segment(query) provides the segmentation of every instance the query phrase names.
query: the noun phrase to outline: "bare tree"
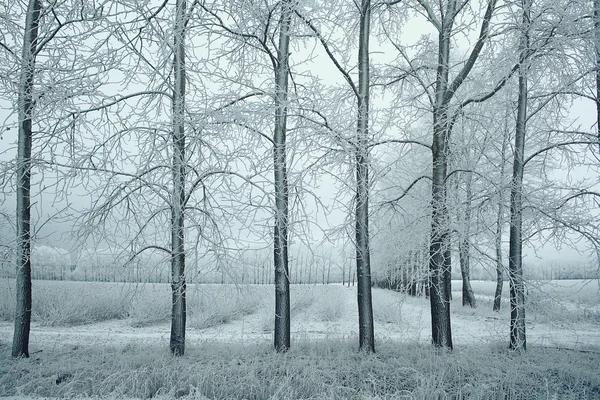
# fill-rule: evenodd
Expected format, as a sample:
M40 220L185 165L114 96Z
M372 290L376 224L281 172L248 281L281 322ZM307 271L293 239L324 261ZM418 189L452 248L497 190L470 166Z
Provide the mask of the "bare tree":
M356 176L354 219L355 227L354 232L355 240L358 312L359 320L359 348L364 351L375 352L374 328L371 288L371 272L369 230L369 161L369 117L370 69L369 46L370 27L372 6L370 0L363 0L357 6L359 13L358 56L358 86L354 81L347 69L341 64L329 45L327 41L313 22L305 16L299 14L309 28L319 41L328 56L350 87L357 102L357 126L356 135L353 145Z
M479 35L467 59L454 78L450 79L451 62L450 57L452 38L455 31L455 24L459 16L464 9L465 3L453 0L437 5L425 0L418 0L418 7L438 32L438 57L434 93L429 96L431 102L433 115L432 168L432 213L429 269L430 273L430 295L433 342L435 346L453 348L450 317L450 302L451 290L450 286L451 272L450 223L447 203L447 179L448 173L449 139L454 119L451 112L451 103L457 91L466 80L474 66L489 35L491 19L496 8L496 0L487 1Z
M35 60L38 43L38 30L41 13L41 5L39 0L30 0L27 7L20 69L21 67L18 97L18 115L19 121L17 167L17 258L17 300L12 353L13 357L29 357L29 340L32 302L31 269L31 216L30 209L32 136L33 98L33 86L35 74Z
M288 186L286 148L289 60L290 26L293 13L294 0L285 0L280 3L281 13L279 24L279 41L277 49L277 62L275 68L275 127L273 137L275 204L274 251L275 285L275 319L274 344L276 351L281 352L288 350L291 344L290 323L290 280L288 264L288 221L289 217L288 194Z
M496 216L496 223L494 241L495 252L496 286L493 305L493 311L500 311L501 307L505 267L503 261L503 250L502 241L505 212L505 200L503 181L505 174L506 165L505 161L508 143L508 129L505 129L501 147L501 157L499 174L501 181L497 191L498 195L498 202Z
M174 80L172 100L173 158L172 166L173 180L173 190L171 204L171 269L172 305L170 347L172 353L176 355L183 355L185 350L186 308L185 248L184 227L186 192L185 183L186 183L185 102L186 74L185 63L185 43L187 16L186 11L186 0L177 0L173 34L173 68Z
M522 251L523 240L522 235L522 221L523 203L522 199L525 143L527 116L528 90L528 71L527 55L529 48L529 30L531 10L531 0L521 0L522 12L522 22L520 42L519 86L518 92L517 113L512 180L510 200L509 276L511 309L510 332L510 348L519 351L526 350L525 305L525 291L523 278Z
M462 281L462 302L463 306L468 305L475 309L476 305L476 301L470 281L471 246L470 241L471 241L472 207L473 194L472 187L472 173L467 171L465 181L464 215L462 221L462 230L459 236L459 258Z
M593 0L593 27L595 58L595 70L596 96L595 100L596 104L596 109L597 113L596 118L597 138L600 143L600 0Z
M355 217L357 278L357 287L359 318L359 345L362 350L375 352L373 312L371 290L371 271L369 233L369 155L368 151L370 74L369 55L369 43L371 12L371 0L362 0L360 8L359 52L358 57L359 82L357 97L358 112L356 150L356 213Z

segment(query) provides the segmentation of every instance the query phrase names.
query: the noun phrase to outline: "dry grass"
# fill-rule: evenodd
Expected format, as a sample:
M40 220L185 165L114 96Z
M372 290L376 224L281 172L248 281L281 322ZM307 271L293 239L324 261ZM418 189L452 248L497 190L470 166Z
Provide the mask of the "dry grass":
M30 359L11 359L8 339L0 338L0 396L137 398L252 399L446 399L494 399L547 398L600 399L599 348L586 352L530 347L526 354L510 353L501 339L491 344L462 347L451 353L436 350L427 345L377 341L378 353L373 355L357 353L354 342L335 340L298 340L288 354L278 355L264 342L253 345L214 343L188 344L185 358L170 357L168 349L147 343L108 346L90 345L75 347L56 344L33 353ZM34 301L39 306L34 317L49 325L70 325L114 318L129 318L132 324L145 325L168 320L170 311L169 285L133 285L71 282L35 282ZM190 285L189 297L190 326L206 327L224 323L248 313L264 313L272 329L272 286L252 286ZM344 302L331 296L331 288L316 286L292 286L293 312L317 313L316 319L334 320L342 318ZM397 293L376 290L374 297L375 318L379 322L401 323L400 307L409 300ZM0 305L0 315L7 320L12 319L13 290L10 283L0 281ZM538 318L549 318L560 311L550 302L530 292L530 307L536 306ZM491 300L482 298L478 309L454 307L458 312L478 318L490 314ZM594 311L593 303L580 304L583 313Z
M32 320L47 326L72 326L92 323L115 319L129 318L132 327L141 327L169 321L171 311L171 299L170 284L136 284L64 281L34 281ZM204 285L188 285L188 303L189 323L191 327L205 328L231 321L248 314L255 313L271 288L266 286ZM0 320L11 321L14 317L14 280L0 279ZM298 302L306 301L306 298L300 298Z
M588 399L600 398L600 376L596 373L600 354L533 348L523 355L479 346L450 353L433 349L428 346L399 346L394 343L380 343L378 353L371 355L355 352L354 343L330 341L301 341L287 354L274 354L268 345L249 346L207 343L199 346L190 346L184 358L171 357L165 349L145 345L116 348L53 348L35 354L29 359L11 359L7 346L0 345L0 358L7 361L0 366L0 396L18 395L61 398L68 397L150 398L231 399L384 399L405 398L410 399L457 398L489 399L506 398L559 398Z

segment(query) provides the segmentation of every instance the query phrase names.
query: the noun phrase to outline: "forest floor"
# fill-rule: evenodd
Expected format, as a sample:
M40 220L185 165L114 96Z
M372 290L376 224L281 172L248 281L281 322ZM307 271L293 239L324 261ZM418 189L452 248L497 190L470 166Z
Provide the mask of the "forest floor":
M364 357L356 351L358 337L355 287L336 285L293 285L292 290L292 350L282 360L271 352L273 316L272 286L254 285L191 285L190 290L186 356L178 360L169 356L168 285L134 285L103 283L38 281L34 307L39 306L32 323L29 360L13 360L9 357L12 334L10 287L0 287L5 295L0 295L0 379L0 396L66 397L85 396L145 398L154 396L204 398L423 398L437 397L494 398L500 393L509 394L533 393L535 398L569 395L600 399L600 377L595 378L600 357L600 290L598 281L566 281L529 284L527 325L528 353L516 361L508 346L509 313L506 290L501 312L491 311L494 282L472 282L478 301L478 308L462 307L460 282L455 282L451 307L454 353L441 353L431 348L429 303L427 299L375 288L373 294L377 356ZM403 378L387 376L393 370L407 375ZM346 377L342 372L354 365L355 369ZM237 389L228 388L227 380L238 385ZM303 384L291 375L304 376ZM220 372L234 376L216 378ZM357 382L348 382L349 376L356 376Z

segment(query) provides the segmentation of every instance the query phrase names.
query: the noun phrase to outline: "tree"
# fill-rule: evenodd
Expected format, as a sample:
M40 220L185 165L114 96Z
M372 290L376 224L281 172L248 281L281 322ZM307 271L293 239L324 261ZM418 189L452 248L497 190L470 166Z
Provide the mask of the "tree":
M277 61L275 67L275 125L273 137L273 143L275 200L274 255L275 283L275 319L274 344L276 351L283 352L290 348L291 343L290 324L291 319L288 258L288 221L289 217L288 194L288 186L286 148L289 60L290 27L293 11L294 0L285 0L280 3L281 13L279 24L279 41L277 49Z
M41 13L41 5L39 0L29 0L27 8L20 66L20 75L18 97L18 117L19 121L17 167L17 249L17 298L12 353L12 357L29 357L29 340L32 302L31 269L31 219L30 206L32 137L33 139L32 123L34 102L33 97L33 88L35 73L35 61L38 44L38 30Z
M72 171L61 171L58 167L62 160L76 156L74 140L75 134L74 118L70 118L78 107L97 95L104 82L105 73L112 68L114 58L106 55L111 52L95 42L106 43L98 36L108 15L108 11L101 6L95 8L83 3L45 3L38 1L28 1L21 15L17 2L12 4L15 14L3 15L0 21L3 25L0 49L6 56L2 67L9 66L2 73L4 96L11 99L16 92L15 108L18 128L15 170L17 203L16 218L17 238L16 242L18 286L13 351L14 356L27 356L31 307L31 247L37 236L36 224L32 223L32 198L46 191L53 192L56 203L65 202L68 210L68 177ZM12 174L11 162L7 162L2 172ZM16 43L21 43L21 54L11 48ZM20 18L25 18L25 29L21 32L21 23L17 22ZM5 174L2 186L8 185L11 180ZM40 191L35 193L31 190L32 185L38 185ZM45 174L49 169L57 175L50 177ZM18 79L12 76L13 71L17 71ZM38 221L44 219L33 212Z
M462 231L459 236L459 258L462 281L462 302L463 306L468 305L475 309L476 306L476 301L470 281L470 266L471 258L470 254L471 229L472 220L471 216L472 212L472 202L473 198L472 183L472 173L467 171L465 179L465 194L464 215L461 223L462 227Z
M455 25L466 3L454 0L440 3L436 13L434 4L425 0L418 0L418 7L438 33L438 44L436 74L434 92L428 95L431 103L433 120L433 137L431 150L432 160L432 210L429 269L430 274L429 281L433 344L440 347L453 348L450 317L451 273L450 221L447 203L447 186L449 147L449 140L454 121L452 110L452 101L457 91L466 80L474 66L489 35L491 19L496 8L496 0L487 1L479 34L469 56L453 79L450 81L450 71L453 64L450 59L452 38L456 31ZM429 92L429 87L424 87L425 92Z
M356 147L356 209L355 220L357 280L357 288L359 319L359 345L362 350L375 352L373 312L371 290L371 271L369 233L369 154L368 150L369 116L370 69L369 60L369 43L371 12L371 0L362 0L360 10L360 20L358 66L358 78L359 82L357 96L358 113Z
M596 112L597 110L596 118L597 138L600 143L600 0L593 0L593 26L595 58L595 68L596 98L595 100L596 104ZM600 146L599 149L600 152Z
M512 181L510 197L510 227L509 250L509 276L511 309L510 328L510 348L519 351L526 350L525 303L525 291L523 277L522 252L523 238L522 239L523 185L524 159L528 98L528 56L530 42L529 31L532 0L521 0L522 16L522 23L520 33L520 60L518 72L519 84L518 90L517 113L513 165Z
M507 151L508 141L508 129L506 129L502 137L500 169L499 173L500 179L500 183L497 190L498 196L498 203L496 217L496 224L494 240L495 253L496 279L496 286L493 305L493 311L500 311L501 307L502 294L504 279L504 273L505 269L503 259L503 253L502 242L505 210L504 179L506 166L505 159Z
M356 261L357 291L357 298L359 322L359 347L362 351L375 352L374 328L371 288L371 262L369 232L369 193L370 183L369 174L370 162L369 151L370 145L369 141L370 73L369 42L372 5L370 0L362 0L358 7L359 14L358 55L358 86L354 81L347 69L342 66L326 40L314 23L305 16L299 14L310 30L321 44L327 55L341 74L352 91L357 103L357 118L356 135L353 142L355 177L354 233Z
M185 93L186 82L185 53L185 42L187 18L186 9L186 0L177 0L173 36L173 71L174 79L172 99L172 124L173 160L172 164L173 178L173 189L171 203L171 271L172 303L170 349L174 355L183 355L185 350L186 308L185 248L185 234L184 229L186 194L186 174Z

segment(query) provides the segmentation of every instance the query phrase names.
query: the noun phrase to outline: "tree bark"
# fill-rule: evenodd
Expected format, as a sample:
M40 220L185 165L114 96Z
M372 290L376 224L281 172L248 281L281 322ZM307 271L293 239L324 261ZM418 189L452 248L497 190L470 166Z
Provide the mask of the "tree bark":
M33 98L32 94L35 71L35 54L37 45L41 8L40 0L30 0L27 9L23 44L18 99L18 123L17 187L16 227L17 231L16 306L12 353L12 357L29 357L29 344L32 298L31 269L31 219L30 215L31 175L32 129Z
M495 240L496 262L496 287L493 305L493 311L500 311L503 287L504 266L503 263L502 238L504 219L504 211L505 207L504 202L504 186L505 162L506 150L508 143L508 128L507 128L503 139L501 152L500 175L500 185L498 191L498 210L496 223Z
M288 186L286 148L287 112L288 90L290 29L292 12L292 0L286 0L281 3L282 10L279 25L279 36L277 66L275 73L276 86L275 101L274 159L275 204L274 253L275 281L275 316L274 347L277 352L284 352L288 350L291 344L290 323L291 318L288 259Z
M529 45L529 29L531 0L522 0L522 29L520 46L521 60L519 68L519 87L517 116L511 194L511 213L509 247L509 275L511 308L510 329L510 348L519 351L526 351L525 300L522 261L522 192L523 186L524 158L528 96L527 79L527 53Z
M499 205L495 237L496 261L496 286L493 305L493 311L500 311L501 307L501 303L503 286L503 276L504 272L502 252L502 215L504 207L502 201Z
M174 57L173 61L174 77L174 82L172 106L173 142L173 163L172 167L173 179L173 191L171 208L172 212L171 240L172 306L170 349L174 355L183 356L185 349L186 307L185 255L184 234L185 182L186 177L185 164L185 88L186 78L185 55L185 34L186 0L176 0L176 12L174 28Z
M466 193L465 212L462 236L459 245L459 260L461 269L462 283L462 306L468 305L475 309L476 305L476 300L470 282L470 230L471 218L472 190L471 173L468 173L468 176L466 184Z
M358 90L358 113L356 151L356 206L355 215L357 290L359 322L359 347L362 351L375 352L373 312L372 306L369 231L369 158L368 149L369 115L370 70L369 61L369 44L371 5L370 0L362 0L361 7L360 22L358 66L359 81Z
M450 42L453 23L452 18L444 18L439 32L437 73L436 77L435 100L433 113L432 174L432 216L429 271L429 281L432 328L432 338L434 346L453 348L452 342L450 312L450 287L449 282L451 270L450 227L449 213L447 207L447 187L446 183L448 160L448 140L449 128L447 95L448 87ZM448 1L446 15L452 15L456 5L456 1Z
M596 123L597 127L597 136L599 143L600 143L600 0L594 0L593 3L594 27L594 35L595 55L596 69L595 73L596 85L596 103L597 119ZM599 145L599 153L600 151L600 144Z

